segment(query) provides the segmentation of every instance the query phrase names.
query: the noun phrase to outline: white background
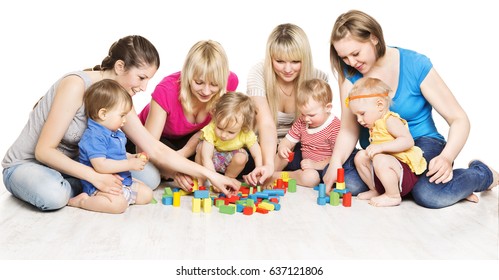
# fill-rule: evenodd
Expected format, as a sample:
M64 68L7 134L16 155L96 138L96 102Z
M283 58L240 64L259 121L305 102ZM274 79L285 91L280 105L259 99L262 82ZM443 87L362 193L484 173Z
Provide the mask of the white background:
M199 40L212 39L221 43L227 52L231 68L240 78L239 91L246 91L246 74L252 65L263 58L267 38L273 28L280 23L291 22L303 28L308 35L312 48L315 66L329 73L335 100L335 113L339 115L339 105L337 83L331 71L329 61L329 37L334 22L338 15L351 9L360 9L374 16L383 26L386 44L415 50L428 56L439 73L468 113L472 123L470 138L456 162L456 167L464 167L471 158L480 158L499 169L499 159L495 150L497 131L497 98L498 62L497 49L498 14L491 0L451 1L343 0L339 1L291 0L222 0L218 1L186 0L168 1L154 0L99 0L67 1L11 0L0 2L0 75L2 100L0 104L1 126L0 155L3 155L22 129L34 104L61 75L67 72L91 67L101 62L113 42L126 35L140 34L155 44L161 56L161 66L145 93L136 96L134 102L138 112L149 101L151 92L162 77L181 69L185 56L192 45ZM442 135L447 136L447 127L444 121L436 119Z
M60 76L67 72L91 67L101 62L113 42L126 35L139 34L149 39L158 49L161 59L161 66L145 92L133 97L137 112L150 100L150 94L162 77L179 70L190 47L199 40L212 39L221 43L227 53L231 70L239 76L240 82L238 90L245 92L247 72L252 65L263 58L267 37L276 25L287 22L295 23L305 30L311 43L315 66L329 73L334 95L335 114L340 114L337 82L331 71L329 60L329 38L334 21L342 13L350 9L360 9L375 17L383 26L386 44L415 50L428 56L470 117L473 126L468 142L456 161L456 167L464 167L471 158L480 158L499 169L499 161L494 148L497 125L494 115L498 107L496 101L498 72L497 43L493 43L499 26L498 15L492 7L492 1L481 0L469 1L428 1L365 0L317 1L275 0L271 1L191 0L173 1L131 0L42 1L29 0L25 1L3 1L0 5L0 38L1 88L3 99L0 104L1 126L0 155L4 154L21 130L33 105ZM446 123L437 117L438 130L446 137L448 131Z

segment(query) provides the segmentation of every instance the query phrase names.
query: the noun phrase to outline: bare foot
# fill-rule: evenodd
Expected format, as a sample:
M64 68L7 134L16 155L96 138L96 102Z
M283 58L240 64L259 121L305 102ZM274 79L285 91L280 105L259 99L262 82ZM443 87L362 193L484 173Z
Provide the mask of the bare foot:
M474 194L473 193L467 197L466 200L472 202L477 203L479 202L479 198Z
M493 169L489 166L487 165L492 172L493 174L493 180L492 184L488 187L488 190L490 190L495 187L499 185L499 173Z
M368 200L374 197L376 197L380 195L376 190L371 190L364 192L360 193L357 195L357 199L362 200Z
M89 195L86 193L84 192L70 199L69 200L67 205L69 206L76 207L81 207L81 202L89 198Z
M371 198L369 201L369 205L370 204L377 207L382 207L395 206L400 205L400 204L402 200L400 196L396 197L391 197L385 194L379 196Z

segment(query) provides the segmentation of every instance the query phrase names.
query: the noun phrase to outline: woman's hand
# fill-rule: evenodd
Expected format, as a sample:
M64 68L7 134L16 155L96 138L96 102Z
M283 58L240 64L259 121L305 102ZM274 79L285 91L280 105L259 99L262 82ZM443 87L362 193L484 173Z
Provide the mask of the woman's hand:
M241 183L236 179L227 177L216 172L213 172L212 176L209 177L210 182L213 186L215 188L223 193L228 197L230 197L233 195L237 195L239 188L240 190Z
M268 165L263 165L259 167L256 167L253 171L246 175L243 175L243 178L247 184L254 186L262 185L266 180L272 176L274 171L273 167L272 167Z
M93 186L95 186L98 190L102 192L111 194L118 195L122 193L122 184L123 178L120 176L116 174L112 175L113 174L103 174L97 173L96 172L97 176L94 176L94 180L91 182Z
M326 187L326 193L329 194L331 190L334 183L336 183L337 179L337 170L342 167L341 165L335 166L330 164L323 178L324 183Z
M194 183L192 178L190 176L183 173L176 172L172 177L176 185L177 186L181 188L185 191L188 192L192 192Z
M426 175L428 177L432 177L428 180L437 184L449 182L453 177L453 172L452 161L441 155L439 155L430 160L428 167L428 171Z

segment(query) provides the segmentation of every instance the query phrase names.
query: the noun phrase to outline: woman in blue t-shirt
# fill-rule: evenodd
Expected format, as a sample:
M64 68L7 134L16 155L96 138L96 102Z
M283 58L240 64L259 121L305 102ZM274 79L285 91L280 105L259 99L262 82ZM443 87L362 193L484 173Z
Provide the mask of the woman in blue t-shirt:
M415 141L415 145L420 147L428 164L428 170L421 175L412 192L415 202L422 206L430 208L440 208L449 206L463 199L478 202L478 197L472 192L480 192L492 188L498 184L499 174L494 170L482 162L477 160L470 162L468 169L453 169L452 165L465 143L471 127L466 113L433 67L431 61L424 55L409 50L385 46L382 28L374 18L360 11L352 10L339 16L334 25L331 36L330 56L333 70L338 76L341 100L345 100L355 81L364 76L380 78L393 89L391 96L393 102L390 109L408 121L410 131ZM357 151L355 147L358 140L363 148L367 147L369 134L367 130L359 126L353 114L342 103L341 128L335 145L342 148L334 150L328 169L324 175L324 180L329 191L336 180L336 170L340 167L345 168L345 182L354 195L369 189L358 176L352 159ZM449 135L447 140L438 132L432 117L433 108L449 123Z

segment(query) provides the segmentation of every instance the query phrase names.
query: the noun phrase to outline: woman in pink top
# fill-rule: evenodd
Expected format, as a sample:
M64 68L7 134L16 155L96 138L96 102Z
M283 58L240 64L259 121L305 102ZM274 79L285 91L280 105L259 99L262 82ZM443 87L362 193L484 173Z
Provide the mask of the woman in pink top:
M146 128L154 137L178 152L182 156L193 160L196 147L199 141L199 130L211 121L210 110L221 95L228 91L236 91L238 84L238 79L237 75L229 71L228 60L223 47L217 42L210 40L204 40L196 43L188 53L181 72L174 73L164 78L156 87L152 95L151 102L140 112L139 117ZM175 178L175 180L191 180L184 176L162 173L163 178Z

